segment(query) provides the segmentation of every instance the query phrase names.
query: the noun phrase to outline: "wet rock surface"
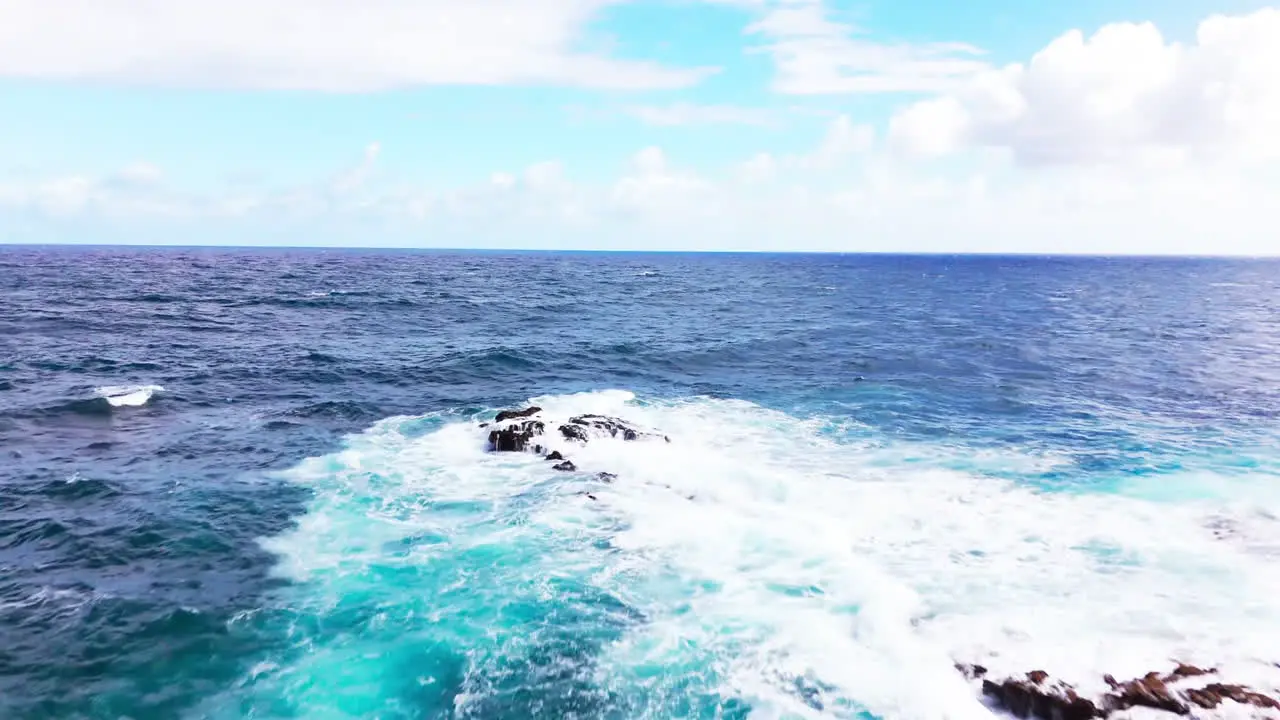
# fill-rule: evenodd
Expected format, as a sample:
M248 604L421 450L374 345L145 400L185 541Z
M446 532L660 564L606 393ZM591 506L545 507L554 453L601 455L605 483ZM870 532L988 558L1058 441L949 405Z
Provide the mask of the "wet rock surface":
M588 441L593 431L597 434L622 439L628 441L633 441L643 437L661 437L669 443L669 438L652 433L644 432L627 422L618 418L596 415L580 415L572 418L559 428L564 438L584 442Z
M1050 681L1048 675L1042 671L1034 671L1021 678L1009 678L999 682L983 679L982 686L983 694L995 700L997 704L1019 718L1042 718L1046 720L1085 720L1101 716L1098 708L1093 701L1082 697L1071 687L1063 683Z
M492 429L489 434L488 439L490 447L493 451L502 452L522 452L528 449L533 439L543 434L545 430L545 425L542 421L530 420L524 421Z
M1036 670L1021 676L992 679L986 667L960 664L956 668L968 679L981 682L982 693L998 707L1019 718L1039 718L1043 720L1086 720L1090 718L1104 718L1138 708L1174 716L1202 717L1198 712L1217 709L1229 700L1250 711L1247 717L1280 718L1280 702L1275 691L1267 692L1241 685L1218 682L1218 670L1180 664L1170 673L1151 672L1140 678L1120 682L1108 674L1103 679L1109 689L1099 697L1089 698L1083 696L1070 684L1052 679L1047 672Z
M560 451L549 451L538 441L547 434L548 421L540 417L543 408L532 406L527 408L499 412L491 423L480 423L481 428L489 429L488 437L489 449L494 452L533 452L556 464L552 470L575 473L579 467ZM558 425L558 431L564 439L583 444L587 443L594 437L619 438L627 442L645 438L660 438L670 443L669 437L641 430L623 419L599 415L580 415ZM601 472L595 475L597 480L607 483L617 480L617 474Z
M494 421L496 423L501 423L511 419L527 418L541 412L542 408L536 406L532 406L522 410L503 411L497 414Z

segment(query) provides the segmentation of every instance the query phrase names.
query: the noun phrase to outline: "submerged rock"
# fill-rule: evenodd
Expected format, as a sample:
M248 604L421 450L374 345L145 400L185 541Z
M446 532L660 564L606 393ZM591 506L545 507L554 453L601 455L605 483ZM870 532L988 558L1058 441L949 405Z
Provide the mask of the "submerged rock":
M1090 720L1137 708L1180 716L1193 715L1192 706L1212 710L1228 700L1260 710L1279 711L1280 700L1250 687L1214 682L1201 685L1191 679L1217 675L1217 670L1181 664L1165 676L1153 671L1140 678L1121 682L1108 675L1103 678L1110 690L1097 698L1083 698L1074 687L1061 681L1053 681L1046 672L1037 670L1020 677L1012 677L997 681L987 679L988 669L978 665L956 665L957 669L968 679L981 681L983 694L992 699L999 707L1020 718L1038 718L1042 720ZM1280 712L1263 716L1280 718Z
M577 470L576 465L568 460L566 460L553 467L553 470L564 472L573 472Z

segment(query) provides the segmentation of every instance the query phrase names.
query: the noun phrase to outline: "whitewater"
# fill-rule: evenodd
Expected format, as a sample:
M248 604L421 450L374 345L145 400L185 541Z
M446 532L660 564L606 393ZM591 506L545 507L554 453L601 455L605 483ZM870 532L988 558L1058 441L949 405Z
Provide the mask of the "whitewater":
M993 716L954 665L969 661L1012 673L1038 667L1088 688L1106 673L1138 675L1175 661L1217 666L1262 687L1280 681L1273 659L1280 632L1280 505L1275 490L1216 494L1219 478L1195 472L1175 479L1184 497L1177 502L1150 496L1139 485L1108 492L1057 491L992 479L990 472L1050 467L1061 459L1013 451L976 453L865 439L844 419L794 417L742 401L701 398L650 402L623 390L530 398L554 418L591 413L620 416L666 433L672 442L601 440L580 448L564 442L581 473L555 473L535 454L490 454L478 425L492 414L456 419L437 414L387 419L348 439L341 451L305 461L284 475L316 493L295 531L263 540L294 587L290 599L343 630L320 635L299 629L296 657L258 666L234 700L237 708L286 700L301 716L397 716L407 684L457 717L534 716L558 706L557 716L961 719Z

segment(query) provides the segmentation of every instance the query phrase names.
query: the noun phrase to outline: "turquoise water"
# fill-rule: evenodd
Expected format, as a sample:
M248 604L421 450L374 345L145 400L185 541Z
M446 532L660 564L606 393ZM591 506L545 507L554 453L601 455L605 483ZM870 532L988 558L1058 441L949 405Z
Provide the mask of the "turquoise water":
M4 347L0 543L0 705L6 717L257 718L990 718L953 663L979 662L1001 673L1041 668L1090 688L1106 673L1132 677L1179 660L1217 666L1262 688L1280 683L1280 453L1276 453L1280 265L1248 262L816 257L371 254L4 250ZM481 427L497 410L532 403L556 419L591 412L621 417L672 439L562 444L582 472L557 474L535 455L487 453Z

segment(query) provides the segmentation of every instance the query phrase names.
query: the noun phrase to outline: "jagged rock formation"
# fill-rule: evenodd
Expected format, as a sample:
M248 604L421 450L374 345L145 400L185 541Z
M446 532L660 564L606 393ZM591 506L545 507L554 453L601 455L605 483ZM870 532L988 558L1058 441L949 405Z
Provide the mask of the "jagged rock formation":
M529 408L499 412L492 423L481 423L480 428L489 428L488 438L489 450L496 452L535 452L549 461L558 462L552 469L563 472L576 472L579 468L559 451L549 451L537 441L547 433L547 421L539 417L543 409L535 406ZM627 441L660 437L670 443L669 437L643 431L622 419L590 414L573 417L558 426L558 431L565 440L586 444L593 437L620 438ZM601 472L596 475L597 480L610 483L618 477L613 473Z
M957 665L958 669L968 678L981 681L983 694L992 699L997 706L1020 718L1039 718L1043 720L1085 720L1108 717L1117 712L1140 708L1181 716L1195 715L1196 709L1213 710L1228 700L1251 708L1257 718L1280 718L1280 699L1246 686L1204 681L1217 677L1217 670L1181 664L1168 674L1152 672L1140 678L1121 682L1108 675L1103 678L1110 690L1097 698L1082 697L1072 685L1052 679L1045 671L1032 671L1023 676L991 680L985 667L974 665Z

